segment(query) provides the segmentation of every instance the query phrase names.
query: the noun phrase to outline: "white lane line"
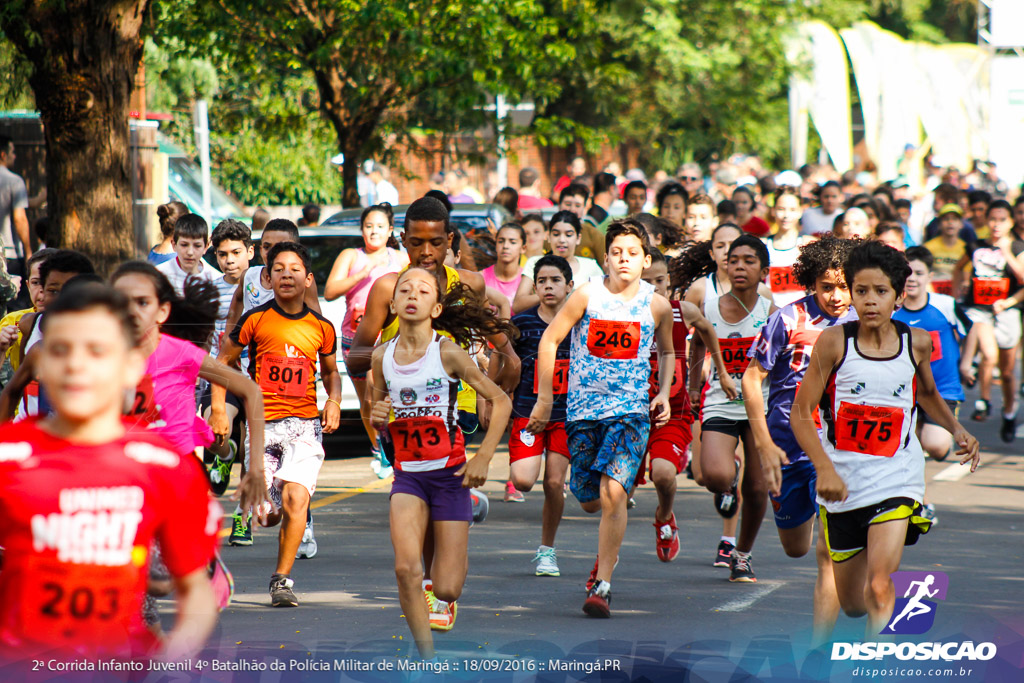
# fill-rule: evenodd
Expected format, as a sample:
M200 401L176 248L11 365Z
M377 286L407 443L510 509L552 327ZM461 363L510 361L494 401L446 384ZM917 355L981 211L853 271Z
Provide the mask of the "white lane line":
M763 582L747 595L741 597L714 608L710 611L723 612L741 612L747 609L763 598L785 585L786 581L780 581L771 583Z
M954 463L941 471L933 477L933 481L958 481L970 474L970 464L962 465L958 463Z

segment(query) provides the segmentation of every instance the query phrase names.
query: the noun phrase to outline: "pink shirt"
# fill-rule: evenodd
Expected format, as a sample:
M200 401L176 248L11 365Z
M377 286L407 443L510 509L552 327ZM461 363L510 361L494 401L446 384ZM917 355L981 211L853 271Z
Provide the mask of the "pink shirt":
M485 285L494 289L505 295L511 305L521 280L523 268L519 268L513 280L507 282L499 279L496 276L494 267L493 265L479 272L485 281Z
M159 419L148 424L171 443L179 454L191 453L199 446L207 446L213 442L213 431L196 413L195 390L200 368L207 353L193 344L163 333L156 349L147 360L145 375L137 391L137 396L152 396Z

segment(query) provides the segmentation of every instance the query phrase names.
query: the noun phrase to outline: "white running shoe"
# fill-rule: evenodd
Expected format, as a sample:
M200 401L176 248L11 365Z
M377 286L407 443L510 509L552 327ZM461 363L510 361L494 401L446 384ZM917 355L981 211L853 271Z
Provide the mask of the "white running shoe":
M317 542L315 538L311 520L306 526L296 555L296 559L308 559L312 558L317 554L318 548Z
M556 577L560 576L560 571L557 564L555 547L540 546L533 561L537 563L535 574L537 576L552 576Z

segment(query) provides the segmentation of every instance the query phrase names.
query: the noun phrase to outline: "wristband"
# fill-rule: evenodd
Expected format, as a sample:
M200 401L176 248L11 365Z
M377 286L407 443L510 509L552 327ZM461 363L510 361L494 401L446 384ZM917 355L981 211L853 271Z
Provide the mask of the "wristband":
M326 401L325 406L326 408L326 403L333 403L338 406L338 407L340 411L341 407L340 403L336 400L329 398Z

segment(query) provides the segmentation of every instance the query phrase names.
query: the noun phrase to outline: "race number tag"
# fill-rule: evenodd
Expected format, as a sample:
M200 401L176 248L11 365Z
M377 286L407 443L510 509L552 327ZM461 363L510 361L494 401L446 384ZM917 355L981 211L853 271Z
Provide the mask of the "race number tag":
M895 407L878 407L841 402L836 418L836 447L841 450L885 457L893 457L900 445L904 415L903 409Z
M727 370L731 374L743 374L750 363L747 354L754 341L754 337L747 337L745 338L723 338L719 340L723 361Z
M782 267L770 267L768 281L770 290L775 293L798 291L803 291L802 287L796 280L791 266L786 266Z
M999 300L1006 298L1009 291L1009 278L981 278L973 277L974 303L978 305L990 305Z
M935 293L947 295L952 295L952 280L932 280L932 289Z
M138 568L131 565L117 567L62 563L53 558L34 557L29 560L26 571L22 576L22 591L18 601L22 605L20 628L34 639L58 646L65 645L102 644L111 646L127 639L127 624L133 614L137 614L140 608L138 597Z
M357 329L365 313L365 305L358 305L352 307L351 325L353 332Z
M633 359L637 357L641 331L641 325L639 321L631 322L591 319L587 339L587 346L591 355L600 358L615 360Z
M264 356L261 364L259 385L264 392L277 394L290 397L298 397L305 396L307 389L310 369L308 360L304 358L292 358L276 356Z
M434 460L447 458L452 453L452 446L444 420L439 417L428 416L396 419L387 426L394 449L396 461L421 460Z
M929 331L932 342L932 351L930 361L934 362L943 358L941 337L938 331Z
M556 359L552 381L553 390L553 394L565 394L567 391L567 384L569 368L569 359ZM539 375L541 374L534 369L533 394L539 394Z
M136 387L134 396L128 409L127 415L144 425L150 425L160 420L158 405L156 404L153 381L151 375L145 375Z
M676 357L673 379L670 389L670 398L677 396L685 387L685 378L683 362L682 358ZM660 389L659 376L659 363L657 357L653 357L651 361L650 394L652 398L657 394Z

